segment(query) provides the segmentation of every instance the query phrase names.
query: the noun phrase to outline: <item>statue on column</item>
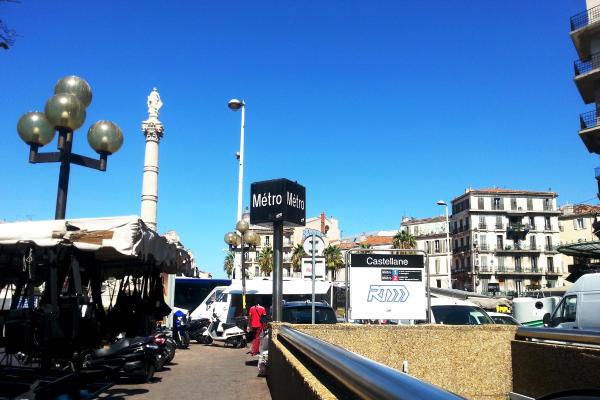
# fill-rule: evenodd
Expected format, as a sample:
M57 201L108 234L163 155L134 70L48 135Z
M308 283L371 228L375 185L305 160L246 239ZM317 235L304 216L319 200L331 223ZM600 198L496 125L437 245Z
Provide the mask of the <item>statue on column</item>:
M147 100L148 112L150 118L155 117L153 118L158 118L158 113L163 104L160 98L160 96L156 88L153 88L152 93L148 96Z

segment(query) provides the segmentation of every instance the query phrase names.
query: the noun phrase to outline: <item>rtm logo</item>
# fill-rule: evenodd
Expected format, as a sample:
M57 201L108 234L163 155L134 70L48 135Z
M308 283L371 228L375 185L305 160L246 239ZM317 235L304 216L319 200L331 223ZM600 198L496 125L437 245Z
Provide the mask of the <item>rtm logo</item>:
M405 302L409 296L409 292L404 285L370 285L367 301L370 302L375 302L373 301L390 303L397 302Z

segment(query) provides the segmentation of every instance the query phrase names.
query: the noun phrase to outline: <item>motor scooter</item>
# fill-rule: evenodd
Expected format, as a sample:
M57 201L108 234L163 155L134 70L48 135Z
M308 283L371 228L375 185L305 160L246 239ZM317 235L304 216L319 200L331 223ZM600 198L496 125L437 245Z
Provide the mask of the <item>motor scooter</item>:
M189 335L191 340L195 340L199 343L203 343L203 335L207 328L210 324L210 319L206 318L199 318L201 319L190 320L188 328Z
M109 375L123 375L127 377L136 378L146 382L151 380L156 370L157 361L156 356L160 350L160 346L154 342L155 338L153 335L148 337L123 338L102 349L97 349L87 353L83 357L83 368L89 372L94 371L103 372Z
M205 344L210 344L214 341L223 342L225 346L230 345L235 348L237 347L242 348L247 346L246 334L244 331L234 324L223 323L217 314L213 312L213 318L202 336L202 342Z
M187 317L180 309L174 313L173 317L173 321L172 336L176 343L178 348L183 349L187 349L190 344L190 336L188 330Z

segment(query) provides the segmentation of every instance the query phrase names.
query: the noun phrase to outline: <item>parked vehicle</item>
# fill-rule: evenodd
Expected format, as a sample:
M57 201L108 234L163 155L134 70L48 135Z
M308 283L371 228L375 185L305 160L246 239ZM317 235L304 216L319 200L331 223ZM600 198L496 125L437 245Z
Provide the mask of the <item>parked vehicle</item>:
M217 312L224 320L228 324L242 323L242 287L240 281L234 280L230 286L223 286L215 287L207 297L190 315L193 320L204 318L212 318L213 312ZM272 288L273 284L272 280L262 279L254 279L246 281L246 300L247 304L261 304L268 310L270 309L272 300ZM304 301L311 298L312 290L312 280L296 279L283 280L283 299L286 301ZM327 301L330 297L332 286L330 282L322 281L316 281L315 288L316 301Z
M190 336L188 330L187 317L185 313L178 309L173 315L173 322L172 335L175 342L178 348L185 349L189 348L190 340Z
M302 324L312 324L312 302L308 301L292 301L290 302L285 302L282 308L282 322ZM337 323L337 317L334 310L325 302L315 302L315 324L333 324Z
M571 329L596 330L600 330L600 273L584 274L566 291L560 302L552 314L548 313L543 316L544 326Z
M522 325L522 324L518 322L515 318L510 315L505 313L493 312L487 312L487 313L496 324L512 325L516 325L518 326Z
M176 347L175 343L170 336L168 336L166 332L160 332L154 335L154 343L158 345L159 348L156 357L157 363L156 361L157 370L161 370L164 366L172 361L175 355Z
M83 368L89 370L94 370L103 372L111 375L122 376L139 379L146 382L151 380L156 370L156 356L160 348L155 342L155 336L150 336L146 337L124 338L118 340L107 347L89 352L83 356Z
M188 328L189 335L191 340L195 340L199 343L203 343L203 339L202 337L207 328L210 324L210 319L204 318L200 318L202 319L190 320Z
M471 325L494 324L494 322L487 313L483 309L468 301L449 298L437 298L431 297L432 320L431 323L453 325Z
M539 298L535 297L524 297L514 298L512 301L512 316L523 325L535 327L536 326L543 326L543 318L545 314L553 311L560 300L560 297L556 296L552 296L548 297Z
M211 344L213 341L222 342L225 346L230 345L233 347L239 347L241 348L246 347L247 342L246 339L246 332L241 329L234 324L229 324L222 322L217 313L214 313L210 323L204 332L202 338L202 342L205 344Z

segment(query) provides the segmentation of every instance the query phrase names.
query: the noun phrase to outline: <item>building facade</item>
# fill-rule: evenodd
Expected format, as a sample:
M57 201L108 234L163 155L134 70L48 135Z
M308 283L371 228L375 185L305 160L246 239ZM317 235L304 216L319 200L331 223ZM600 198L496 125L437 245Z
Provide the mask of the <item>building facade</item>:
M445 216L419 219L403 218L401 226L401 230L405 230L416 238L417 249L425 251L427 255L430 280L430 286L440 288L449 288L448 279L449 258L447 240L447 224Z
M556 249L560 240L558 218L560 212L556 206L557 193L492 188L479 190L467 189L464 194L453 199L451 224L453 260L452 265L453 288L485 293L497 292L508 295L515 295L526 291L563 285L561 259Z
M559 224L561 245L567 245L577 243L596 242L598 239L594 233L593 223L597 221L600 217L600 206L589 205L585 204L579 204L575 205L566 205L561 208L561 214L559 217ZM575 279L582 273L588 270L597 268L600 260L586 257L575 257L561 254L562 264L564 267L565 278L568 278L568 274L572 274Z

